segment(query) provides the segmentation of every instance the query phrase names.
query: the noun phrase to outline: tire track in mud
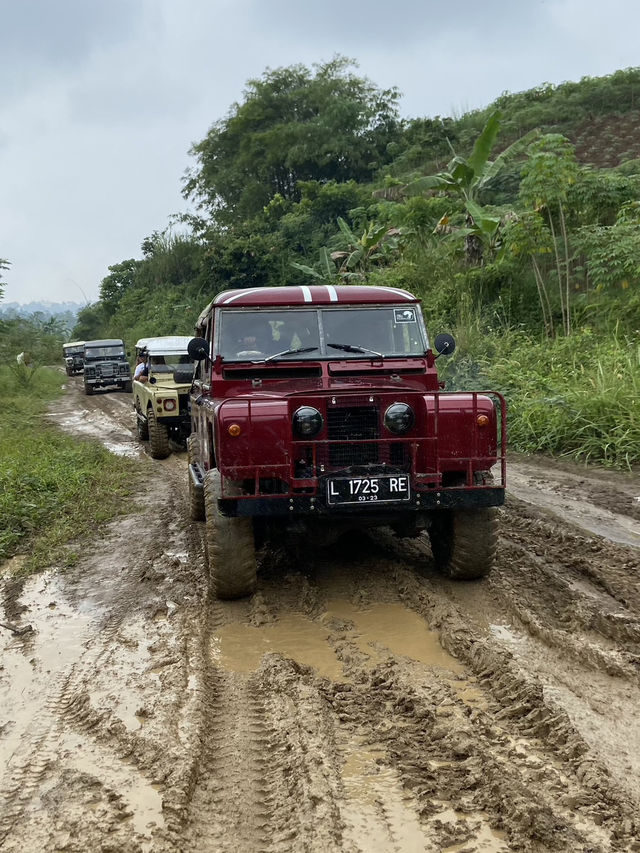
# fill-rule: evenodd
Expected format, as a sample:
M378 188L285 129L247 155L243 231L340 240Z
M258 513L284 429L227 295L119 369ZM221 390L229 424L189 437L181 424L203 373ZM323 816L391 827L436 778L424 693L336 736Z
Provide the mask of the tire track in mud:
M537 679L522 671L513 657L495 641L480 634L433 583L402 566L402 560L380 559L378 548L360 544L365 556L334 558L323 566L312 560L306 575L262 572L258 602L244 611L215 605L233 623L278 625L293 611L329 628L327 637L343 667L344 682L319 678L314 671L277 654L262 660L262 715L285 679L288 697L300 692L326 700L319 721L306 703L303 707L308 729L325 732L321 743L306 744L304 761L292 764L287 787L309 805L319 800L304 793L311 755L324 769L325 789L321 801L335 816L331 821L333 840L322 843L310 833L299 814L284 836L269 831L269 850L308 849L391 850L439 850L455 844L486 845L483 849L572 850L625 850L637 837L631 804L589 753L589 749L561 707L547 700ZM441 644L455 654L453 672L426 666L384 649L385 638L366 651L354 636L344 636L347 622L331 615L331 599L348 595L355 616L372 601L403 601L438 628ZM208 849L227 849L223 841L231 831L236 850L251 850L254 839L234 832L232 827L213 827ZM186 823L198 837L205 831L208 812L195 794ZM268 736L271 771L260 783L277 792L283 769L277 766L278 749ZM290 750L300 725L287 716L287 742ZM233 779L225 767L239 758L233 752L214 773ZM276 801L275 794L265 797L256 781L253 796L261 803ZM236 815L237 804L224 802L224 798L208 800ZM347 579L331 566L349 563ZM224 732L227 724L216 721L210 729ZM204 785L209 793L219 785L219 780ZM220 630L225 619L218 619L212 633ZM270 820L284 819L277 811ZM252 773L243 774L252 786Z

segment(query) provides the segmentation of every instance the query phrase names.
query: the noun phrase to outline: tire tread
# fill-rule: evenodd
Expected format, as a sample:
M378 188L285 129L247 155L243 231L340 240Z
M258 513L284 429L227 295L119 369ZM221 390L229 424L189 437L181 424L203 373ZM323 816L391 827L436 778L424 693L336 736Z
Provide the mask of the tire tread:
M220 514L218 506L218 499L221 493L220 473L216 470L208 470L205 476L204 484L205 522L205 541L210 583L213 594L220 599L234 599L250 595L256 589L257 571L253 525L250 518L227 517Z

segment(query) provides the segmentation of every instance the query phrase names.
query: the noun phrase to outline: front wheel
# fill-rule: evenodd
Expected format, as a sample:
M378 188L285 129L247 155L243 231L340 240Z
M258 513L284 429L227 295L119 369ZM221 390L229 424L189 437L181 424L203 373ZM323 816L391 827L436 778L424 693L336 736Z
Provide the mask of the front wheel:
M84 387L84 391L85 395L89 396L93 395L94 391L94 390L93 386L85 382Z
M146 418L145 418L136 411L137 431L138 436L141 441L147 441L149 438L149 431L148 422Z
M257 569L253 526L251 518L226 517L220 513L218 502L221 492L221 480L219 470L208 470L204 480L205 526L205 541L210 583L213 594L219 599L235 599L249 595L255 590L257 579Z
M127 381L121 386L123 391L127 393L132 393L132 381Z
M429 531L431 546L437 570L450 578L460 580L472 580L482 578L490 572L494 562L497 549L497 514L495 508L482 508L478 509L463 509L441 510L434 515Z
M149 437L149 445L151 457L155 459L162 459L168 457L170 453L169 440L167 427L159 422L152 408L148 408L147 418Z

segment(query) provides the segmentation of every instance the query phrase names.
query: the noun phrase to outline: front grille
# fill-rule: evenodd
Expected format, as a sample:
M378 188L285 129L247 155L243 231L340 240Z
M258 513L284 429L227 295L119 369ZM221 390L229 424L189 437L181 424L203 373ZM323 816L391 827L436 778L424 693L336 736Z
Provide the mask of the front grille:
M110 377L114 376L115 372L113 364L104 364L99 366L99 373L103 378Z
M328 449L328 462L331 467L348 467L354 465L377 464L380 460L379 445L375 443L362 444L358 442L379 438L380 431L379 418L379 412L376 406L349 407L329 409L327 413L327 433L330 441L346 441L351 443L339 444L329 444Z
M379 438L379 414L377 406L361 406L363 407L334 408L327 411L327 421L328 439L333 440L344 440L355 441Z

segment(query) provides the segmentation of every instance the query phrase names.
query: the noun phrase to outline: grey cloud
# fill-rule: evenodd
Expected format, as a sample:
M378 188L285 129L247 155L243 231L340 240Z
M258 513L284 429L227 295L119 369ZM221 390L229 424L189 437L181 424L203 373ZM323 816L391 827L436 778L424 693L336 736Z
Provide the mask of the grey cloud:
M106 3L88 0L0 0L0 16L2 31L2 48L0 52L0 75L3 82L0 96L6 101L12 96L23 93L43 78L43 74L53 75L77 70L89 60L94 51L124 39L142 25L144 5L126 0L110 0Z
M106 2L93 2L89 0L23 0L0 3L3 36L2 63L8 67L18 60L22 65L35 61L39 64L73 65L84 58L96 47L122 38L123 34L132 28L142 12L142 5L122 0L110 0Z
M482 3L472 0L458 0L454 3L438 2L431 0L396 0L395 4L384 0L371 0L367 3L356 3L343 0L326 0L301 4L299 0L256 0L253 15L262 27L293 35L308 44L327 39L338 45L348 43L360 46L364 43L401 50L403 45L411 45L420 40L428 51L429 36L437 38L445 33L454 40L451 46L455 50L455 36L472 31L481 41L484 32L494 38L495 34L517 28L526 31L538 26L545 15L543 2L522 4L509 0L486 0Z

